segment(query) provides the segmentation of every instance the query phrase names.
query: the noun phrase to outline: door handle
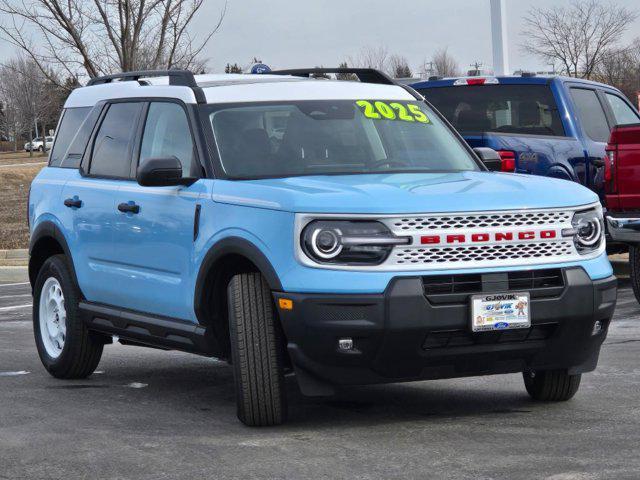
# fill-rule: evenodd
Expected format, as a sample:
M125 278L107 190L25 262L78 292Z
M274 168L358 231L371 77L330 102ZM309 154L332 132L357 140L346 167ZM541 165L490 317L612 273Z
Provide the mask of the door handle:
M138 214L140 210L140 206L135 204L136 203L120 203L117 208L120 212Z
M82 201L76 197L74 198L68 198L64 200L64 204L66 207L73 208L80 208L82 205Z

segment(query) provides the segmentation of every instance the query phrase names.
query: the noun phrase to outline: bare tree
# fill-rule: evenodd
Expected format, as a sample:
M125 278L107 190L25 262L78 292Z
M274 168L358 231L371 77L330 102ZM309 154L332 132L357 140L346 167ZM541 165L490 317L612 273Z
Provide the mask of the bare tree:
M339 80L357 81L357 76L353 74L349 73L337 73L336 75L336 79ZM348 61L344 61L339 64L339 68L349 68Z
M234 74L238 74L242 73L242 68L236 63L233 64L227 63L225 67L225 73L229 74L230 73Z
M17 139L25 135L28 139L33 140L33 132L38 129L42 137L46 135L47 127L54 127L63 99L58 88L52 83L38 69L32 60L22 57L17 57L5 63L0 70L0 95L5 111L5 115L9 114L8 127L17 147Z
M459 64L449 52L447 47L443 47L435 52L430 63L432 66L433 74L444 77L451 77L458 76L460 72Z
M597 80L611 85L621 90L635 104L637 100L637 92L640 91L640 38L633 41L631 45L606 52L597 66L592 77Z
M532 8L524 19L526 27L524 33L528 42L522 46L524 51L538 56L550 63L560 63L562 73L575 77L590 78L603 56L616 47L622 34L637 17L636 12L613 4L605 4L596 0L574 1L566 8L562 7L542 8Z
M389 55L387 48L383 46L376 47L366 46L368 47L363 47L355 57L349 57L349 63L359 68L370 68L377 69L381 71L388 71Z
M204 0L1 0L0 13L4 14L5 20L0 26L0 36L27 54L41 74L47 77L50 82L58 82L62 78L94 77L112 72L164 68L188 68L199 71L205 67L202 51L216 31L220 28L226 12L226 4L206 35L196 39L189 31L189 26L204 4ZM59 87L66 87L61 81Z
M391 74L394 78L409 78L413 75L407 59L405 56L395 54L390 56L388 62L389 66L389 70Z

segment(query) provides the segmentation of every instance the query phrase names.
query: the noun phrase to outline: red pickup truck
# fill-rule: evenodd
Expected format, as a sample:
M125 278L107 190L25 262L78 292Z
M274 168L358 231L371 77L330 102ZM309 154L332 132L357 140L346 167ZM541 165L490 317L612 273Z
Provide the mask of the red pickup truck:
M607 153L605 160L605 184L608 231L612 241L629 244L629 257L631 269L631 281L636 298L640 301L640 124L632 125L619 125L612 130L609 142L606 149Z

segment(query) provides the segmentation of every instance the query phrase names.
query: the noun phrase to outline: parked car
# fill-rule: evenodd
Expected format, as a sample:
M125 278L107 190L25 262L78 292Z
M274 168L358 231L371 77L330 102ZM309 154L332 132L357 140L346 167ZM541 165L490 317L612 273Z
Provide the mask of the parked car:
M43 152L52 148L55 138L56 137L47 136L49 137L45 137L44 143L42 137L38 137L31 141L24 144L24 149L26 152L33 151L38 151Z
M576 181L594 190L604 202L604 165L605 148L613 125L640 123L640 114L619 90L607 85L586 80L557 76L538 76L526 73L519 76L497 77L470 77L431 80L412 85L450 121L472 147L489 147L498 151L501 157L503 171L533 174Z
M608 229L613 240L630 245L629 256L631 271L631 280L635 296L640 302L640 124L613 127L607 149L607 154L605 168L605 180Z
M94 79L68 96L48 166L33 181L27 209L31 234L29 276L34 292L33 320L37 350L46 369L57 378L83 378L95 371L105 346L117 338L121 344L181 350L230 360L234 372L238 418L247 425L274 425L286 418L285 373L294 373L304 395L331 395L338 386L521 372L527 392L538 401L565 401L577 392L582 374L594 370L616 304L616 281L605 251L602 210L597 195L577 183L488 171L482 160L493 167L501 160L491 148L472 149L418 93L371 69L306 69L259 75L194 75L185 71L127 73ZM308 78L327 73L356 74L361 83Z

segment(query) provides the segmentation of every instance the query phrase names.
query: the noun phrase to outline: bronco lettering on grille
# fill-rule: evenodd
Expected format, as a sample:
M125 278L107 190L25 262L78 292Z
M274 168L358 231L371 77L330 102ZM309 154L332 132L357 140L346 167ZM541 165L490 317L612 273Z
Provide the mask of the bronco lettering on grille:
M554 239L557 235L556 230L544 230L540 231L501 232L484 233L462 234L438 235L425 235L420 237L420 241L423 245L468 243L480 243L492 241L495 242L501 242L519 240Z

